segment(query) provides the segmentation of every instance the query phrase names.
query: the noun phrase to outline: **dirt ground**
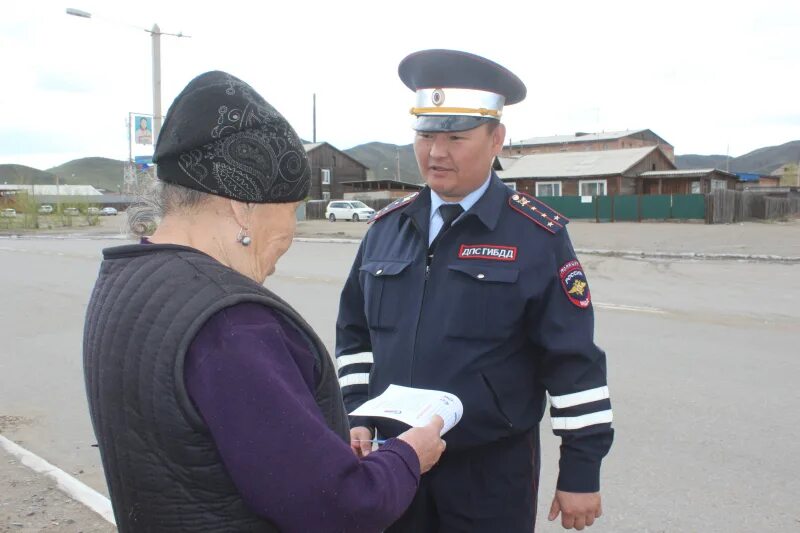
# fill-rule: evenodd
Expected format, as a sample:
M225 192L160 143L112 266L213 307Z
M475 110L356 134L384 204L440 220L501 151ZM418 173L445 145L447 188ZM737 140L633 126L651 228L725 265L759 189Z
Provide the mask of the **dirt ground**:
M767 255L800 257L800 219L784 222L749 222L726 225L708 225L700 223L599 223L577 220L569 223L568 229L575 248L582 250L637 251L648 253L689 253ZM297 235L303 237L362 239L369 225L364 222L303 221L298 223Z
M654 222L636 223L632 222L604 223L576 220L569 223L568 228L574 247L582 251L594 250L623 252L769 255L800 258L800 219L781 222L748 222L725 225L708 225L697 222L682 223ZM101 217L97 226L70 227L31 231L0 231L0 237L9 235L74 238L125 237L126 217L122 212L119 216ZM307 238L361 239L370 226L365 222L330 222L325 220L298 221L296 237Z
M116 531L116 528L89 509L61 492L54 482L21 464L11 455L0 449L0 533L54 531L66 533L87 533Z

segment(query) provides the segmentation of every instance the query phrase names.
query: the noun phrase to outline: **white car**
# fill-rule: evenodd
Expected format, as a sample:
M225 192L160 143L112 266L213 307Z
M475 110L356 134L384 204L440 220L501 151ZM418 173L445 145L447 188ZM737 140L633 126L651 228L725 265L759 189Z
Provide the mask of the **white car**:
M111 207L105 207L100 211L100 215L105 216L115 216L119 213L118 212L115 208Z
M16 213L15 209L7 208L6 209L2 209L2 211L0 211L0 217L7 218L12 218L16 217Z
M38 213L41 214L52 214L54 210L52 205L46 204L42 205L38 208Z
M376 211L360 201L352 200L345 201L341 200L329 202L325 214L326 218L332 222L339 220L351 220L355 222L370 220L374 215Z
M96 207L88 207L87 211L87 215L90 216L99 216L101 213L100 209Z

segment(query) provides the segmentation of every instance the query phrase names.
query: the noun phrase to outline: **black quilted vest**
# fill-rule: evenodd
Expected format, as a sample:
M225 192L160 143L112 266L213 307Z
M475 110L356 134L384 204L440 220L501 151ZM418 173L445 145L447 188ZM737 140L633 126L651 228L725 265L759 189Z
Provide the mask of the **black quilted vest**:
M147 244L122 246L104 250L104 260L87 311L84 335L84 368L89 405L119 532L200 531L277 531L276 527L247 509L221 461L212 437L185 390L183 371L185 352L201 326L218 310L243 302L255 302L277 309L304 333L316 357L321 377L314 396L330 428L349 443L347 419L333 364L324 346L308 324L288 304L262 286L196 250L176 245Z

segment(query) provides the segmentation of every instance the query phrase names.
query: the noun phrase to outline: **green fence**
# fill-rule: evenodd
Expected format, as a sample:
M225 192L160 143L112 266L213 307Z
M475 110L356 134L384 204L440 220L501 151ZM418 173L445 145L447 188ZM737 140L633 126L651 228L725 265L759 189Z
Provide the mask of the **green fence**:
M654 220L672 220L705 219L706 211L705 195L700 194L691 195L633 195L582 197L578 196L544 197L538 198L555 210L572 219L591 219L600 222Z

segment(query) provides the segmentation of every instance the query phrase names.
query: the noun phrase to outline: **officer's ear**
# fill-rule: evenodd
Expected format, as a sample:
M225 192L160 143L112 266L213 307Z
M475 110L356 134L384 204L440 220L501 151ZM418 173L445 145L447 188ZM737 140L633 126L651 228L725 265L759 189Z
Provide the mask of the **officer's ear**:
M506 129L504 124L498 123L494 128L491 133L492 139L492 152L495 157L500 154L503 147L506 134Z

